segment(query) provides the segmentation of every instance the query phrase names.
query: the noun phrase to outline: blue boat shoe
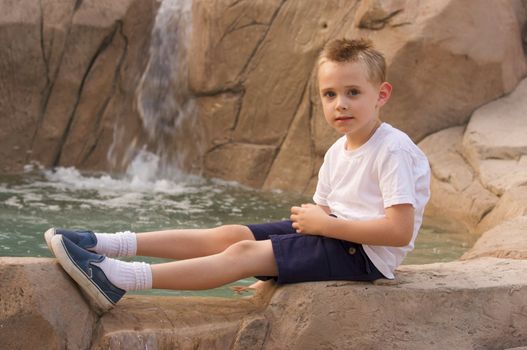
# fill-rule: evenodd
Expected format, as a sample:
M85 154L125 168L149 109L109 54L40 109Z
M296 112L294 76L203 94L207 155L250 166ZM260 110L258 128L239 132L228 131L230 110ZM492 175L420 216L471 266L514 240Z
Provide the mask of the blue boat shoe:
M105 256L90 252L81 248L63 235L55 234L51 240L52 249L59 262L63 268L80 287L83 292L87 295L95 308L97 313L101 314L112 308L124 295L127 292L115 286L107 277L101 268L96 265L106 259Z
M62 235L78 246L84 249L93 251L93 249L97 243L97 239L93 231L77 231L67 230L59 228L50 228L45 232L44 237L49 249L54 253L51 245L51 241L54 235Z

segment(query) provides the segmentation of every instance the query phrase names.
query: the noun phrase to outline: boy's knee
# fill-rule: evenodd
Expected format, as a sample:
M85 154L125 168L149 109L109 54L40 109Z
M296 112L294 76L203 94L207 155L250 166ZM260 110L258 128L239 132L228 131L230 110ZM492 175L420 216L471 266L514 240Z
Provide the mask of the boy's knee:
M271 243L269 240L262 241L244 240L236 243L228 247L223 253L232 266L236 266L246 277L255 275L276 276L278 271Z
M219 230L227 232L239 233L246 232L250 232L249 228L246 226L238 224L229 224L227 225L223 225L218 227Z
M252 233L248 227L243 225L237 225L233 224L231 225L226 225L220 226L214 229L218 234L218 238L224 239L233 243L242 240L251 240L255 238ZM228 243L230 242L225 242Z
M225 254L235 257L239 257L245 254L245 255L249 255L253 253L253 252L257 247L257 243L256 241L248 240L244 240L237 242L228 247L225 251Z

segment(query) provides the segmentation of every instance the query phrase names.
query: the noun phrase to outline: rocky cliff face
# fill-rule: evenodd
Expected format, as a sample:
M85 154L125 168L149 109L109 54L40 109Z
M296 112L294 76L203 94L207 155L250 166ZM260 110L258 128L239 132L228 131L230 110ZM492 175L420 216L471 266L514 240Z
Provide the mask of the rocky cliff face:
M0 1L0 123L0 171L4 173L20 172L25 164L35 160L47 167L62 165L95 170L109 170L110 166L107 155L112 144L116 125L128 124L131 130L139 128L140 124L133 105L135 89L146 62L150 32L157 6L155 1L122 0L115 2L81 1L29 1Z

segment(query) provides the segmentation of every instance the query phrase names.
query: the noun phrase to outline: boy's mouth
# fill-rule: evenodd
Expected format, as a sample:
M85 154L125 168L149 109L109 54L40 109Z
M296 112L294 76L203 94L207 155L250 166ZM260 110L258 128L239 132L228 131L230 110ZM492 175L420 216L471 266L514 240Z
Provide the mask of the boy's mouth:
M354 117L352 116L337 116L335 119L335 121L342 121L354 119Z

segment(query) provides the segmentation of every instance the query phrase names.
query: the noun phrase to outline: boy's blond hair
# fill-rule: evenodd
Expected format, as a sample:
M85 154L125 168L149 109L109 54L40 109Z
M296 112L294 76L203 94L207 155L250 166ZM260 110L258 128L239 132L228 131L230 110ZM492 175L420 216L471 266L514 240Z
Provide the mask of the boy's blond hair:
M327 43L320 54L318 61L318 66L328 61L337 62L359 62L367 68L368 77L371 82L382 83L386 80L386 64L384 56L379 51L375 50L371 41L366 39L351 40L347 39L337 39Z

